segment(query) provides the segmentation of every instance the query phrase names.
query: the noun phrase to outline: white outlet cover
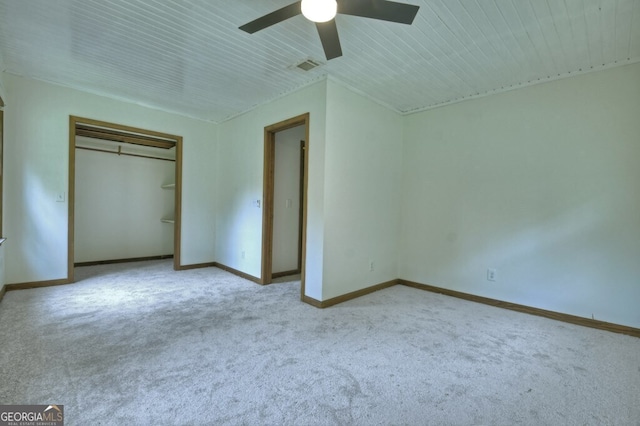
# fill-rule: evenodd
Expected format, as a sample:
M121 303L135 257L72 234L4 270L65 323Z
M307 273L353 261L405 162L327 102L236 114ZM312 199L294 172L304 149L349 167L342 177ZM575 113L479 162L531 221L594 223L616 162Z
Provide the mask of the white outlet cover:
M492 268L488 268L490 269L487 269L487 280L490 281L496 281L497 277L497 270Z

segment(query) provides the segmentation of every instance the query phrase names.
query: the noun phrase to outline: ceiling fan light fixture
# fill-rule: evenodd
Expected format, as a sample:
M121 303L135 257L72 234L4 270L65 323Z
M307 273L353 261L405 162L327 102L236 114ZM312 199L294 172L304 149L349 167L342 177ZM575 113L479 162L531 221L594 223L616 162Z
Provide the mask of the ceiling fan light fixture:
M325 22L329 21L335 17L337 12L337 4L336 0L301 0L301 11L304 16L311 21L316 22Z

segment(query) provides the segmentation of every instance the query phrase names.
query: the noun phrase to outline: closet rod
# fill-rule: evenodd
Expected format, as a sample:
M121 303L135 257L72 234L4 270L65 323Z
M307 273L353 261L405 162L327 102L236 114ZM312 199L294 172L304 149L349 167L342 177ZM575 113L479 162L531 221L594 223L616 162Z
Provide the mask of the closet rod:
M104 150L93 148L81 147L77 146L74 148L78 149L92 151L108 153L119 155L122 155L135 157L155 159L165 161L175 162L175 159L170 159L151 156L134 154L125 153L117 151L112 151Z

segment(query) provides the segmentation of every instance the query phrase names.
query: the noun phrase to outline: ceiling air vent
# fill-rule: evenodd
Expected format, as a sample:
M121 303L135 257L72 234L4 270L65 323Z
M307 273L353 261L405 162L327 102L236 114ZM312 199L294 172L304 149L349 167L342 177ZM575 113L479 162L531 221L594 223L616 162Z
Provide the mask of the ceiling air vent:
M308 59L296 65L296 67L301 69L305 71L308 71L321 65L321 63L315 61L310 59Z

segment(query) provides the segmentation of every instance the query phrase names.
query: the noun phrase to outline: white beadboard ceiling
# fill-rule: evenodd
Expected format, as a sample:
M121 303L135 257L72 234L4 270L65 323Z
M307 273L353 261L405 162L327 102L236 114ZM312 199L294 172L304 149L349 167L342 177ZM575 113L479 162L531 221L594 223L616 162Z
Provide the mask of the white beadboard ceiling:
M237 29L241 25L293 2L283 0L0 0L0 60L4 72L30 77L218 123L320 79L329 78L355 90L384 105L404 114L466 99L590 71L640 61L640 0L406 0L421 7L412 26L342 15L336 18L344 55L326 63L316 27L301 15L251 35ZM293 66L306 59L319 60L323 65L305 73Z

